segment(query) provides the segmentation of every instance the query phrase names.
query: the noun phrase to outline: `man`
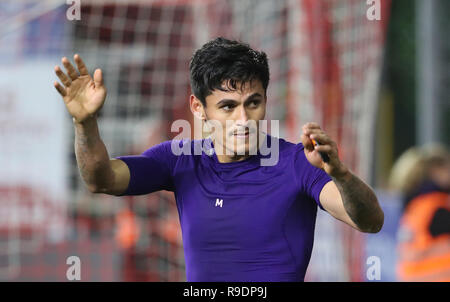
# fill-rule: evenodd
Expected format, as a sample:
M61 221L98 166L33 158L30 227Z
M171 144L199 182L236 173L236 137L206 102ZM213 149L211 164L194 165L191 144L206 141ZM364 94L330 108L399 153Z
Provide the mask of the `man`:
M246 44L217 37L196 51L190 63L191 88L190 107L194 115L209 124L211 120L223 127L221 134L200 140L164 142L137 156L126 156L111 159L99 135L96 117L105 100L106 94L101 70L97 69L92 79L78 54L74 56L80 75L66 58L62 59L67 75L58 67L54 68L64 87L55 81L55 87L62 96L69 112L73 117L76 135L75 141L76 157L81 174L90 192L117 195L132 195L145 194L159 190L174 191L180 219L186 263L187 281L303 281L312 250L317 206L356 229L365 232L378 232L383 225L384 215L371 188L351 173L339 159L335 142L314 122L303 126L302 143L294 144L266 135L255 143L250 137L260 133L259 122L265 118L269 72L266 54L252 49ZM275 165L265 166L260 164L265 155L258 151L263 142L279 144L279 159ZM186 145L192 150L191 154L174 155L172 147ZM212 152L195 153L196 145L209 142ZM324 162L320 153L329 160ZM315 147L312 140L319 143Z

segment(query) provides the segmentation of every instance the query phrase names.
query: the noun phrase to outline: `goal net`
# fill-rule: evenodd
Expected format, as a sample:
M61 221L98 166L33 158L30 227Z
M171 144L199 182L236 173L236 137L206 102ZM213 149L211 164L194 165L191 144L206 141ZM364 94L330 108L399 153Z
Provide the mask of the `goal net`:
M28 1L20 6L21 11L30 11L34 5L48 5L48 10L37 14L35 7L30 18L19 17L16 4L9 4L17 9L8 11L18 24L11 29L18 38L13 40L7 32L0 38L18 41L44 40L55 48L49 49L28 45L28 52L8 53L18 61L35 58L34 52L41 52L53 62L49 69L58 64L61 54L70 58L78 52L91 69L103 68L108 96L99 118L101 134L111 156L140 153L150 146L176 136L171 131L171 122L178 119L193 120L188 106L189 86L189 60L194 50L217 35L241 40L268 54L271 76L268 92L267 119L280 121L280 136L296 143L300 141L301 126L308 121L317 121L338 143L342 160L356 173L370 183L374 125L389 0L381 1L381 21L367 20L368 4L359 0L210 0L80 1L80 20L68 20L69 5L54 6L55 1ZM185 279L182 245L178 217L173 194L162 192L145 196L120 198L88 194L79 177L73 153L73 132L67 113L65 122L67 174L68 191L65 198L64 215L67 228L65 241L56 246L47 243L45 237L39 237L42 248L33 250L36 259L45 259L44 253L52 253L60 258L59 265L64 270L66 256L77 255L83 259L103 258L101 265L90 259L88 280L181 281ZM361 280L364 263L364 238L319 210L312 260L307 273L307 280L320 281ZM31 260L22 266L22 279L33 278L23 272L33 271L32 266L45 266L40 272L47 275L48 264ZM6 226L5 243L20 238ZM65 274L51 272L48 279L65 279ZM104 269L109 264L115 269ZM2 45L0 52L7 52Z

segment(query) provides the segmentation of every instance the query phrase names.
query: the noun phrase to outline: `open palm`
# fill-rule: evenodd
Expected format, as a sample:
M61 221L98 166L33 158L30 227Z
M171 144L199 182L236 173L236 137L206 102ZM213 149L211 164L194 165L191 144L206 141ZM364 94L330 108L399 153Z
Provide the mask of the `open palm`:
M80 56L76 54L74 57L79 73L72 65L66 57L62 58L62 63L67 71L66 75L59 66L55 66L55 73L64 85L64 87L59 83L55 81L54 86L61 95L70 114L78 122L82 122L96 115L103 105L106 97L106 89L103 84L103 80L102 71L99 69L95 70L93 78L90 76L86 67Z

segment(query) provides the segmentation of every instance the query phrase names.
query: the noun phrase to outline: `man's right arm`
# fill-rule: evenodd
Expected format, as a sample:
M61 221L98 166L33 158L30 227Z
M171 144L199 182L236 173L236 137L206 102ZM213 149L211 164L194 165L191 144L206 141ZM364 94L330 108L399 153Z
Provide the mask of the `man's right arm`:
M73 118L75 130L75 150L78 166L82 177L91 192L115 195L120 195L126 191L130 178L130 172L128 166L123 161L115 159L110 160L108 153L104 144L100 137L96 117L98 112L102 107L105 101L107 92L103 82L103 75L101 69L96 69L92 78L90 75L86 66L80 56L77 54L73 57L77 67L77 70L66 57L62 58L62 63L66 70L66 74L59 66L55 66L55 72L61 82L54 81L54 87L62 97L68 111Z
M113 195L120 195L126 191L130 180L130 172L128 166L122 160L116 159L110 159L106 148L100 136L97 121L94 117L79 123L74 120L75 134L75 150L78 167L81 175L89 190L94 193L103 193Z

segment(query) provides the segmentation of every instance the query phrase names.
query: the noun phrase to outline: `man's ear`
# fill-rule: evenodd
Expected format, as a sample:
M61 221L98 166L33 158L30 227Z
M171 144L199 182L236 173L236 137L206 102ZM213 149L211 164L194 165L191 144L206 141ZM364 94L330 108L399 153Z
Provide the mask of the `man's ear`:
M205 118L204 110L202 102L194 95L191 95L190 98L190 107L191 111L195 117L200 118L198 119L204 120Z

